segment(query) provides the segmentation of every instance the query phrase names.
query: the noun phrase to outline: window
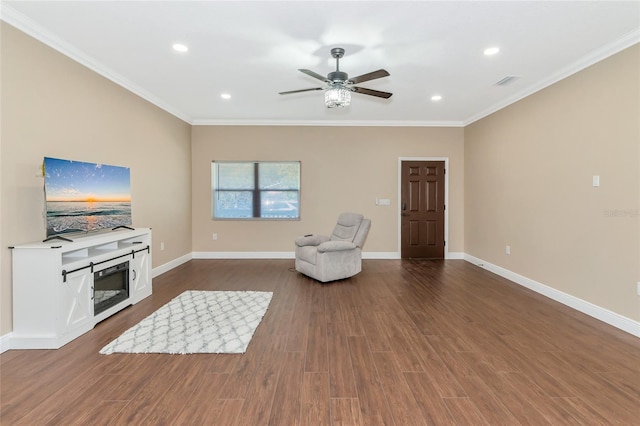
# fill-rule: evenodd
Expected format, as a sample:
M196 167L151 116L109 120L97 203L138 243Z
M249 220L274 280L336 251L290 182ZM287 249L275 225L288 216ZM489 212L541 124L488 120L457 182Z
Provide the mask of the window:
M300 191L300 162L227 162L213 161L212 166L212 185L213 219L282 219L295 220L299 219Z

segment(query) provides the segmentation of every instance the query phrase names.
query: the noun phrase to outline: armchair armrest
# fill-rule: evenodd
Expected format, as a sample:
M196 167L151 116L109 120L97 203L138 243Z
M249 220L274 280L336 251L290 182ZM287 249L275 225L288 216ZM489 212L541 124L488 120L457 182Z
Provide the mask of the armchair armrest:
M347 241L327 241L320 244L317 249L319 253L328 252L342 251L353 250L357 247L353 242Z
M300 247L309 246L317 246L325 242L329 241L329 237L321 235L312 235L306 236L299 237L295 239L295 244Z

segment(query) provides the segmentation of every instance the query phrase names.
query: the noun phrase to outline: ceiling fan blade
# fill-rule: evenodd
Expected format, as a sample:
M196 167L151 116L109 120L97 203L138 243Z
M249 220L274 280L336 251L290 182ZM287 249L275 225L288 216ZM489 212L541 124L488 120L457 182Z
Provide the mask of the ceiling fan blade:
M353 84L357 84L363 82L388 76L390 76L389 72L383 69L379 69L379 70L368 73L349 79L349 83Z
M291 91L279 92L280 95L283 95L297 93L311 91L324 90L323 88L319 87L315 88L314 88L295 90Z
M365 88L357 87L352 87L349 89L357 93L374 96L383 98L387 99L391 97L393 93L379 91Z
M304 73L308 75L324 82L330 83L331 81L326 78L326 77L319 74L313 71L306 69L299 69L299 71Z

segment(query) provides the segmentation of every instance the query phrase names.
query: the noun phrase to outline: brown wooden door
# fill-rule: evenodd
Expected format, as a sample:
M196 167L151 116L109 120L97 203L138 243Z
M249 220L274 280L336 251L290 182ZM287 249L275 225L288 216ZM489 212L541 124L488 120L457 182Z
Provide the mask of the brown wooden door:
M445 161L401 161L401 258L444 258L444 251L445 241L444 237L445 185Z

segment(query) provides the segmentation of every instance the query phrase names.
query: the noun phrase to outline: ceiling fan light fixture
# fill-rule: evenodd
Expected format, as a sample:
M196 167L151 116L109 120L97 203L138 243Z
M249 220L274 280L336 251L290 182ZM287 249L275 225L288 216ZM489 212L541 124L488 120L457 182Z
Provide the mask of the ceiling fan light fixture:
M325 106L328 108L345 107L350 105L351 99L351 92L345 88L341 86L335 86L331 87L325 91Z
M325 104L326 108L346 107L350 105L351 99L351 92L387 99L392 96L392 93L369 89L353 85L391 75L388 71L381 69L350 78L346 72L340 71L339 64L339 59L343 57L345 49L336 47L331 50L332 57L336 60L336 70L329 73L326 77L308 69L299 69L299 71L324 83L329 86L297 90L279 92L280 95L284 95L312 91L317 91L324 90L325 94Z

